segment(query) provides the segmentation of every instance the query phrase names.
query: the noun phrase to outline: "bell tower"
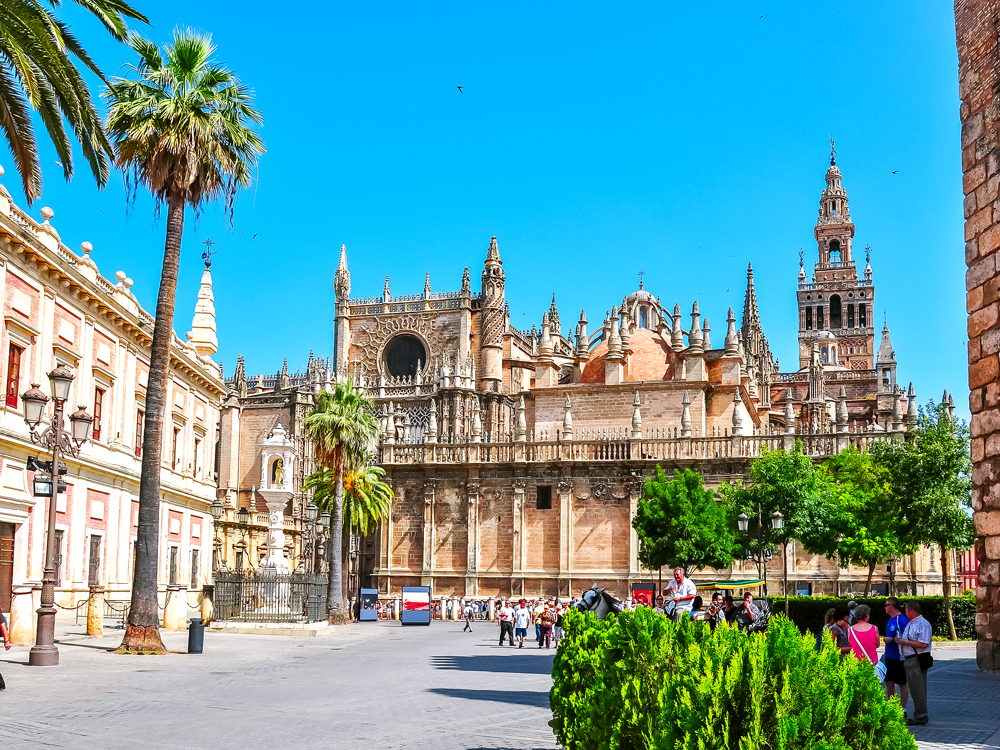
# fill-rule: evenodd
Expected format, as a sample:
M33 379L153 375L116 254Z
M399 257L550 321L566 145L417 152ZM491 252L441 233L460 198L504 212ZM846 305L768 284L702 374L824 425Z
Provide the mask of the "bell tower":
M481 356L480 377L482 390L502 392L503 368L503 337L505 332L505 275L497 244L497 238L492 236L482 274L481 298L480 341Z
M852 245L855 234L855 226L851 219L847 194L842 184L842 174L837 165L837 154L831 137L830 166L825 175L826 187L821 194L818 219L814 232L819 256L810 282L807 278L802 251L798 276L799 348L800 369L808 368L813 357L813 343L819 344L819 359L824 369L859 371L873 371L875 354L873 321L874 291L870 261L870 248L865 248L866 267L862 279L858 276Z

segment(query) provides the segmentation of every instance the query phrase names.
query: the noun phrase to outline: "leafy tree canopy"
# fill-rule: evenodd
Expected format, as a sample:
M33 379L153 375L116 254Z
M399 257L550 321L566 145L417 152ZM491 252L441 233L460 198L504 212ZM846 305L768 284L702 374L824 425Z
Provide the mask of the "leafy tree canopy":
M708 567L725 568L732 564L735 541L735 528L728 522L726 508L716 500L712 491L704 488L701 475L691 470L677 471L673 479L668 480L662 468L658 466L656 475L646 481L633 523L640 541L640 560L647 568L680 567L689 570Z

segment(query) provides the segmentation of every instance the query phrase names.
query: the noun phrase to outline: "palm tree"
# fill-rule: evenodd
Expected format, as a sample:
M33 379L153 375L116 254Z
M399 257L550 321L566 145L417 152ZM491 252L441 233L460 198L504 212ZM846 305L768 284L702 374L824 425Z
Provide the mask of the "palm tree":
M304 424L307 435L314 441L317 460L322 467L333 472L334 488L331 507L331 539L326 548L330 572L328 596L329 621L333 624L342 624L347 621L347 610L344 603L343 588L343 560L342 555L344 520L344 477L363 465L372 448L379 429L378 423L372 414L373 403L363 392L356 390L348 383L337 383L331 392L323 391L317 394L315 408L306 416Z
M222 197L231 221L233 202L238 189L248 187L264 144L249 125L262 123L262 115L252 107L252 94L230 71L210 59L215 49L208 35L178 30L162 56L154 44L131 34L128 44L140 54L140 62L129 70L137 78L119 77L110 82L105 95L110 104L106 129L114 145L115 163L124 172L130 191L145 185L159 205L166 201L168 212L165 246L151 348L142 452L138 524L131 607L121 651L163 652L158 628L157 595L158 525L163 417L173 329L173 315L185 210Z
M343 492L343 527L353 527L364 537L375 532L381 522L388 517L394 495L392 489L385 481L385 471L379 467L370 465L370 455L363 465L345 476ZM303 486L303 491L313 490L313 502L322 510L333 514L336 486L336 473L328 469L320 469L308 476Z
M66 25L53 15L37 0L1 0L0 5L0 124L21 177L24 191L29 205L40 196L42 187L41 169L31 112L36 110L55 147L66 180L73 176L72 146L64 126L64 119L68 122L100 187L106 184L109 174L108 157L112 152L86 84L71 57L75 58L104 81L103 74ZM75 0L99 19L114 38L122 42L128 33L125 19L130 18L149 23L145 17L122 0ZM48 0L52 6L58 6L58 0Z

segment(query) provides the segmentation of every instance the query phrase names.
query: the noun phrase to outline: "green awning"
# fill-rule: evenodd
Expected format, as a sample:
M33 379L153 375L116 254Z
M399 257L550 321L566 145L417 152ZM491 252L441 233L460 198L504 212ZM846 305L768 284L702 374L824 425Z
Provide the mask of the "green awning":
M747 580L716 580L704 582L700 581L694 581L696 585L699 589L707 589L711 588L720 589L731 589L748 588L763 585L764 579L749 579Z

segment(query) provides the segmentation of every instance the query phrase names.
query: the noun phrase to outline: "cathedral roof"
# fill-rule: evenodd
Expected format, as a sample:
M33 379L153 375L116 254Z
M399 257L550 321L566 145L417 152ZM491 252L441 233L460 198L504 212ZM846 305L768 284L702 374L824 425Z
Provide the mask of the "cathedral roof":
M661 336L655 329L637 329L632 332L628 347L633 352L628 361L628 381L669 380L673 378L673 354L669 341ZM594 349L582 375L581 383L604 383L605 375L605 362L608 350L607 342L601 342Z

